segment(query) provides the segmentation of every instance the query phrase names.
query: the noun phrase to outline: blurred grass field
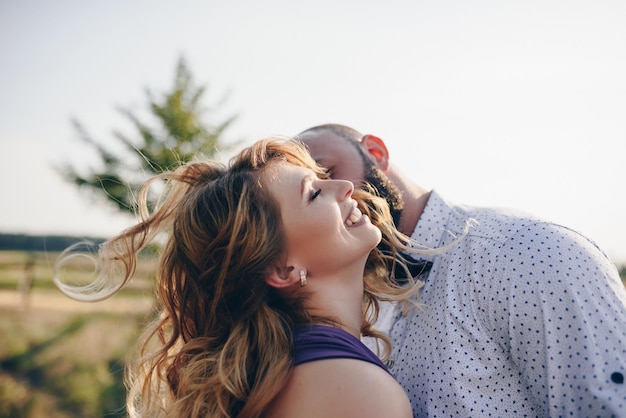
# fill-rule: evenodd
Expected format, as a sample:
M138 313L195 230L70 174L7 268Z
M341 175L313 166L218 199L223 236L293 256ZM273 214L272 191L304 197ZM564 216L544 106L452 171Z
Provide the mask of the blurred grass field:
M126 417L123 377L127 356L145 322L149 320L152 303L152 272L155 259L147 257L140 260L135 278L125 289L110 299L95 303L76 302L61 294L52 282L52 267L59 253L30 253L15 251L0 251L0 418ZM91 271L91 265L78 262L68 271L69 275L83 275ZM622 282L626 285L626 268L621 267Z
M127 356L145 322L149 319L152 302L152 267L155 260L148 258L140 260L136 276L126 289L106 301L94 303L77 302L65 297L52 283L52 267L59 253L0 252L0 418L126 417L125 400L126 391L123 382L124 372ZM70 276L83 274L92 268L88 265L72 265L68 272Z

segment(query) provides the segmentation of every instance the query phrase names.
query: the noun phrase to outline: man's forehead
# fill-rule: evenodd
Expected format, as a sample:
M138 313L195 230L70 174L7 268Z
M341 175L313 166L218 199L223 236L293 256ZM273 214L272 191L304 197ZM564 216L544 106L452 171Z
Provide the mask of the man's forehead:
M327 170L329 175L333 178L348 180L357 185L361 184L364 178L365 170L363 160L357 148L358 144L344 139L340 137L334 139L328 136L316 135L311 135L306 138L302 138L309 149L310 153L313 158L319 165Z
M324 131L320 132L313 132L304 134L300 138L307 147L315 160L323 159L328 159L332 156L345 153L353 147L349 142L330 131Z

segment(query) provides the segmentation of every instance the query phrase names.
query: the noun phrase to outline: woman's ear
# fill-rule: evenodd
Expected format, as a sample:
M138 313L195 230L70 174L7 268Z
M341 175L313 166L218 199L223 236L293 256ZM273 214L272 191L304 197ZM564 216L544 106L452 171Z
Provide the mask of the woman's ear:
M301 285L303 273L304 273L304 281L306 284L306 270L298 267L291 266L287 267L276 267L266 279L266 283L270 286L277 289L284 289L292 286L296 284Z
M366 148L368 153L373 157L376 162L378 166L382 171L386 171L388 167L389 154L385 144L380 138L373 135L367 135L363 136L362 142Z

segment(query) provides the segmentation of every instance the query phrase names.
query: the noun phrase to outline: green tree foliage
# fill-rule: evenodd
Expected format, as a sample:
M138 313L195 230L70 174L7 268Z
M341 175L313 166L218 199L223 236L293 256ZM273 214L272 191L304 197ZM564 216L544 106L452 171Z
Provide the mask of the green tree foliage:
M201 100L205 92L205 86L194 86L192 75L185 61L181 56L178 63L172 91L156 99L149 90L146 92L149 104L149 110L157 125L144 123L133 110L119 109L122 115L129 120L136 131L136 135L132 138L116 130L113 134L113 138L117 145L121 145L121 151L115 151L104 143L93 138L79 121L72 120L80 139L95 151L99 160L97 167L92 167L87 174L81 174L75 164L67 163L58 169L65 179L83 189L89 189L97 196L110 200L123 212L135 212L134 198L139 187L149 178L156 174L173 168L182 163L190 161L200 155L212 158L218 151L224 151L235 145L226 146L223 142L223 133L235 120L237 116L231 116L218 123L207 123L202 118L205 110L201 105ZM150 196L152 205L156 197Z

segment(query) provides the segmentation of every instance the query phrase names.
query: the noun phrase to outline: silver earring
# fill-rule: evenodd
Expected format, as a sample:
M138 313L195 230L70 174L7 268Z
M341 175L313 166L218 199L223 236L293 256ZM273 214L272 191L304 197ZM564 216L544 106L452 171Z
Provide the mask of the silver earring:
M302 287L306 285L307 283L306 273L304 270L300 270L300 286Z

